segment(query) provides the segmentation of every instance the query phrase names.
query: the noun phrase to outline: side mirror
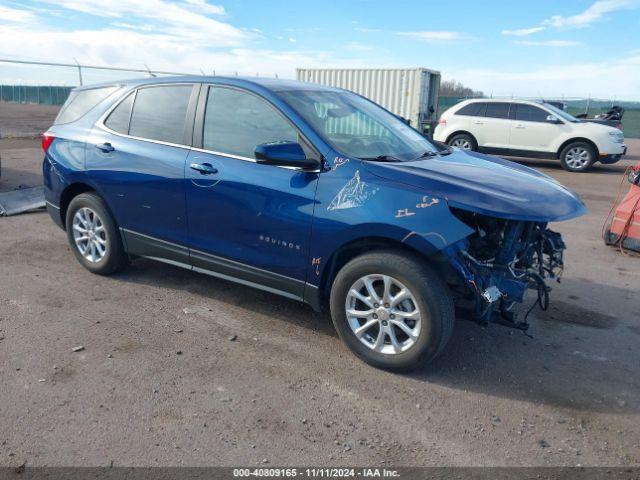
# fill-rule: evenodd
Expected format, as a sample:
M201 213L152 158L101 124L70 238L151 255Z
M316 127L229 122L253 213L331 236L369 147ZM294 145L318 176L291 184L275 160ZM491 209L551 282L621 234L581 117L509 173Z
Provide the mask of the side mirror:
M558 124L562 123L562 122L559 118L554 115L551 115L551 114L546 117L546 121L551 123Z
M286 166L297 167L306 170L314 170L320 167L319 161L307 158L305 153L300 144L293 142L288 142L284 141L280 142L266 143L257 145L254 152L257 163L280 166Z

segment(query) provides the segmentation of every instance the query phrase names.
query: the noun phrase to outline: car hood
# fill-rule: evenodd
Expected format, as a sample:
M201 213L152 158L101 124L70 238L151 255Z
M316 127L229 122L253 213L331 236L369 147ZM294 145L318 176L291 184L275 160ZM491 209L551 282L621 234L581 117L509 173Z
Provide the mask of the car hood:
M388 163L384 162L366 162L367 168L371 173L386 179L424 189L425 193L443 198L453 207L501 218L527 221L546 222L565 220L576 217L586 213L586 207L576 194L549 176L530 168L500 158L477 153L453 149L452 153L409 162Z
M604 134L609 134L610 131L618 135L624 134L621 130L613 126L616 122L612 120L596 119L581 119L580 123L571 125L577 126L576 133L582 132L583 135Z

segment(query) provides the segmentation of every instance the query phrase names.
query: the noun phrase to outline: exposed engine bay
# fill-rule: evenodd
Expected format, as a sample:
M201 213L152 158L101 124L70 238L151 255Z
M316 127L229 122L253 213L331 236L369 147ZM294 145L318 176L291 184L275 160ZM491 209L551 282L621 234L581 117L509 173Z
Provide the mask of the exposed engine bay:
M546 280L560 281L563 269L563 252L566 247L560 234L547 228L547 223L502 219L453 208L452 213L474 230L473 234L447 248L445 253L462 281L462 294L471 304L473 318L482 323L494 322L523 330L528 329L527 316L537 304L544 310L548 309L550 288ZM530 288L536 292L535 302L528 311L523 321L517 321L513 306L524 301L525 292Z

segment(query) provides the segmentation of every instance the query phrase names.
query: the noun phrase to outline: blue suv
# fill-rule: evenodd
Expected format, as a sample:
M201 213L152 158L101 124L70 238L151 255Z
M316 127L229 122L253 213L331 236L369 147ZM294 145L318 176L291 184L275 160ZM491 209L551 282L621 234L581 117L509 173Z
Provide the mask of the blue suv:
M452 335L455 306L481 323L496 322L524 330L528 324L515 318L514 307L531 288L542 308L549 302L546 279L558 277L562 269L563 239L546 224L582 215L586 208L575 194L542 173L504 160L431 142L379 105L345 90L286 80L197 77L154 78L74 89L43 141L46 204L52 219L65 230L74 255L85 268L97 274L113 274L137 256L149 258L307 302L317 311L328 302L336 330L350 349L367 363L390 370L406 370L436 358Z

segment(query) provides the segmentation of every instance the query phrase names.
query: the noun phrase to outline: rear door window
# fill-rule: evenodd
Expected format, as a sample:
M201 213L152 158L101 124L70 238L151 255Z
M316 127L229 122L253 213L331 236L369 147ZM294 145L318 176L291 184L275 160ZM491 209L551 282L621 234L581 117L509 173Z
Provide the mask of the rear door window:
M255 159L255 149L257 145L264 143L287 141L292 142L298 141L298 135L296 130L274 107L264 100L252 94L238 90L220 87L210 87L205 112L203 135L203 149Z
M64 124L74 122L81 118L99 103L113 93L119 87L115 86L104 87L81 90L75 90L71 92L68 98L61 108L54 122L55 125L60 124Z
M515 104L516 111L515 115L515 119L521 121L542 122L546 122L546 119L549 114L545 111L537 107L531 105L525 104Z
M487 104L483 102L475 102L467 105L463 107L455 113L455 115L472 116L484 116L484 112Z
M488 102L485 114L485 117L494 118L505 119L509 119L509 109L510 105L509 103L495 102Z
M118 105L109 115L105 122L105 126L118 133L124 134L128 134L130 116L134 97L134 93L131 93L122 101Z
M192 89L192 85L165 85L159 86L145 87L138 89L132 110L129 129L129 135L142 138L177 144L185 144L185 123Z

